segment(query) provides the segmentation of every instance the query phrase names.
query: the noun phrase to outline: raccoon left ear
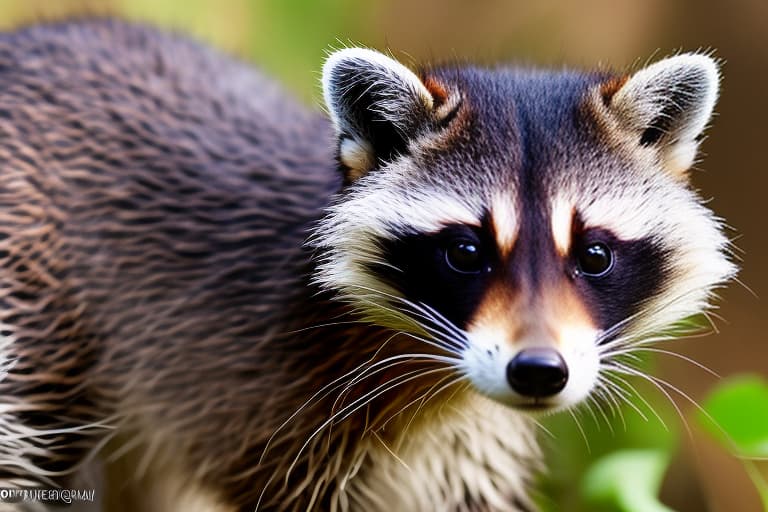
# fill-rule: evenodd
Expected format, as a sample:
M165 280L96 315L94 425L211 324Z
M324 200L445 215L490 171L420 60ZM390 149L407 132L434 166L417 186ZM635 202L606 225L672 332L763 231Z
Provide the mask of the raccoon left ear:
M405 151L409 139L413 137L429 118L434 106L433 96L418 76L402 64L393 59L373 50L362 48L346 48L331 54L323 66L322 81L324 99L337 133L339 144L339 158L349 183L366 174L378 161L388 159L397 154Z
M635 73L611 94L603 96L609 107L618 117L621 125L635 135L637 145L658 148L663 166L671 172L682 174L690 168L694 161L700 136L710 119L717 99L720 76L716 62L707 55L689 53L670 57L655 63Z

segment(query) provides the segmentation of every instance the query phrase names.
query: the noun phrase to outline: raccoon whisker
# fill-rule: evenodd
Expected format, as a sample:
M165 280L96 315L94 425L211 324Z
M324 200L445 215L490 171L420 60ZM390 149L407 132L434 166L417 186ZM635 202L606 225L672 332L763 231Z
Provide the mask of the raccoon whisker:
M466 336L458 330L454 331L460 334L458 338L454 337L452 332L444 330L446 327L451 327L442 323L436 318L417 304L406 300L394 297L403 302L407 307L417 309L417 311L410 311L404 310L403 313L408 314L412 314L429 322L435 326L433 327L420 321L412 318L420 327L437 338L436 340L450 345L460 351L466 349L467 345Z
M460 353L456 350L460 347L455 347L449 344L444 340L436 338L428 339L411 332L405 331L401 331L402 333L410 336L415 339L423 342L438 349L458 356ZM414 319L402 312L381 306L377 304L376 306L387 310L394 314L396 314L398 318L404 319L420 329L427 331L428 336L430 330ZM372 301L371 304L375 304Z
M600 344L609 345L605 341L630 322L641 317L652 317L656 314L666 309L683 300L692 294L699 293L699 289L693 289L676 295L668 300L654 305L650 308L643 308L635 313L625 318L603 331L596 341ZM686 334L686 331L679 332L680 323L663 328L661 332L671 332L677 335ZM636 333L631 334L635 337L659 331L656 326L649 326ZM701 327L695 327L691 332L701 332ZM708 311L701 311L706 316Z
M696 291L697 290L690 290L681 294L680 294L665 302L657 304L651 308L644 308L629 316L617 322L603 332L596 342L602 343L622 328L632 321L640 317L651 316L667 308L677 302L682 300L687 296ZM654 332L658 329L654 327L649 327L640 331L642 333L647 333Z
M693 439L692 431L682 411L679 406L661 383L665 384L687 397L686 395L673 386L664 381L651 376L639 370L615 361L610 362L618 372L638 377L639 377L651 383L668 399L680 418L690 439Z
M436 390L434 390L436 386L451 376L451 375L445 377L439 381L423 394L421 402L410 418L403 430L404 435L409 429L413 421L426 404L433 398L445 390L468 379L465 374L460 374L460 375L451 380ZM457 385L457 389L451 394L451 398L455 395L459 388Z
M377 367L375 373L388 369L394 365L412 362L426 362L433 361L442 363L446 363L448 367L457 369L461 360L456 358L426 353L405 353L394 355L377 362L370 366L348 383L348 387L358 383L371 375L366 373ZM382 367L379 366L392 361L395 362ZM407 335L409 333L400 333Z
M644 374L642 372L638 372L640 377L644 378L649 381L654 383L659 389L663 389L664 385L681 396L691 404L713 424L717 427L724 436L728 440L733 444L731 437L713 417L695 400L689 395L676 386L665 380L655 376ZM687 428L690 438L693 439L692 434L689 428ZM686 423L684 419L685 426L688 427L687 421ZM734 444L732 449L737 450ZM634 368L628 368L631 372ZM677 406L678 413L680 410Z
M609 369L611 377L617 382L607 379L606 382L621 395L618 395L639 414L645 421L649 421L648 416L641 411L631 400L632 395L636 396L640 401L659 421L668 432L670 430L660 415L656 410L635 387L616 370Z
M373 390L360 397L335 413L321 424L315 431L313 431L305 442L300 448L292 463L288 468L285 474L285 479L286 485L289 480L290 476L304 451L315 437L326 428L336 422L336 420L343 421L360 409L383 394L395 388L415 379L437 372L450 370L452 368L442 367L426 371L416 370L397 376L393 380L380 385Z
M614 408L614 402L610 392L600 375L595 382L595 387L593 391L594 394L604 401L610 412L613 419L617 419L617 414Z
M662 332L657 332L653 335L649 336L642 332L635 333L617 338L608 343L605 343L600 346L601 352L606 352L618 348L632 348L661 342L700 338L710 336L713 331L706 331L702 332L701 329L692 329L688 333L679 331L672 333L666 334Z
M456 351L453 347L447 347L443 345L444 341L434 339L430 340L409 332L404 332L404 334L419 341L426 343L426 344L440 348L453 355L457 356L455 361L460 361L460 353Z
M374 399L387 390L381 391L378 395L377 393L388 385L396 386L406 382L407 378L419 373L419 369L396 377L392 382L385 382L373 390L359 398L347 406L333 414L327 419L315 430L309 435L307 439L298 451L284 476L284 486L288 485L291 473L301 458L302 454L316 436L335 421L339 416L355 405L360 401L366 400L351 412L354 412L371 401L366 399L375 394L377 395L369 399ZM262 490L256 505L256 510L258 510L261 501L266 490L272 482L276 473L274 473Z
M466 336L458 328L454 326L445 318L432 308L427 309L423 307L426 304L420 303L418 304L401 297L368 287L360 285L353 286L399 302L407 306L417 310L409 312L434 323L438 326L448 327L460 336L460 341L453 338L446 332L437 331L417 321L408 315L407 312L400 311L406 318L416 324L421 328L435 334L439 333L447 337L442 341L449 341L459 349L466 349ZM389 311L393 310L372 301L372 304L382 307ZM442 318L443 322L438 321ZM428 314L431 310L432 314Z
M334 390L343 385L342 381L371 363L386 344L402 333L398 332L391 336L381 344L371 358L356 367L343 375L335 379L331 382L325 385L308 399L275 430L268 439L256 466L260 466L269 449L272 442L277 434L291 422L303 410L316 399L322 399Z
M615 338L608 342L602 341L599 347L604 350L619 346L623 346L644 343L652 343L652 342L695 337L709 335L712 331L704 331L703 333L701 328L694 328L687 330L683 330L679 327L673 327L666 330L659 330L654 328L650 328L628 333Z
M437 411L437 416L442 416L444 409L447 404L453 404L452 400L459 391L470 389L472 385L468 378L454 390L440 405Z
M432 328L425 324L418 322L421 327L426 330L434 336L435 341L438 341L450 346L453 349L452 352L458 354L459 352L454 351L460 351L466 349L466 343L461 341L450 338L448 334Z
M468 343L465 334L460 332L454 326L447 324L431 314L427 310L422 314L416 313L419 317L423 318L433 323L437 327L444 330L436 330L430 329L430 331L441 336L446 340L457 346L460 349L466 349ZM412 307L417 307L414 303ZM428 328L425 324L424 328Z
M378 362L365 370L346 384L334 403L331 410L335 410L337 403L345 394L362 381L378 373L399 365L415 362L421 363L434 361L448 364L448 368L458 369L457 361L452 358L441 356L435 356L431 354L398 354ZM374 371L370 371L376 366L380 366ZM378 365L389 362L390 363L383 366Z
M451 379L452 375L446 375L446 376L437 381L436 383L403 406L396 412L388 417L384 422L382 422L379 428L381 429L385 429L389 422L401 414L407 409L419 401L424 399L432 389L439 385L446 380Z
M614 391L611 395L621 400L633 409L644 421L648 422L649 418L638 406L630 400L633 393L654 415L657 418L667 431L669 430L662 418L644 397L625 379L619 375L611 374L612 377L620 383L614 382L608 379L603 380L608 387ZM619 383L629 388L629 390L622 388Z
M596 414L593 407L595 403L595 399L593 395L588 395L586 399L581 404L582 408L586 409L590 415L595 425L596 429L600 432L601 428Z
M621 340L621 343L612 344L608 346L599 347L599 357L601 362L607 362L617 357L628 359L638 363L642 360L638 354L642 352L666 351L657 347L658 344L690 338L699 337L697 336L685 336L681 337L675 336L655 336L657 337L642 338L638 339L628 338Z
M429 334L430 329L414 319L403 311L392 309L372 301L365 299L360 299L360 300L392 313L395 317L410 323L422 330L425 330ZM421 341L452 354L459 355L458 351L456 350L462 348L449 345L445 340L439 339L427 340L412 333L408 333L408 334Z
M585 443L586 448L588 453L591 454L591 448L588 439L584 430L574 410L575 409L568 409L569 414L573 419Z
M283 334L287 335L291 335L301 333L306 331L328 327L332 327L341 325L354 324L366 324L367 322L360 320L349 320L347 321L343 321L333 322L318 324L300 329L297 330L284 332Z
M636 348L637 347L628 346L616 348L612 350L600 353L600 361L610 360L610 358L620 357L627 358L639 363L643 361L638 355L634 353Z
M604 404L608 405L605 398L605 394L601 393L596 393L594 397L590 397L594 403L598 411L604 420L610 431L615 438L616 433L603 405Z
M462 339L466 339L466 333L462 330L457 327L454 323L449 320L437 310L425 303L419 302L417 305L427 312L434 320L447 328Z
M354 386L376 374L402 364L434 362L447 363L447 368L459 368L452 358L429 354L399 354L389 357L372 365L365 369L346 384L342 384L344 387L332 404L331 411L335 411L339 405Z
M555 440L556 436L552 433L552 431L547 428L539 421L532 417L528 418L533 424L543 432L551 439Z
M410 372L405 372L407 373L402 375L414 375L414 378L425 375L427 375L441 371L445 371L455 369L450 367L438 367L426 371L420 370L414 370ZM338 420L343 421L356 411L351 411ZM367 401L365 405L371 403L378 395Z
M380 429L384 429L390 421L401 414L415 403L420 400L421 402L417 408L410 416L405 426L401 430L400 443L407 438L406 434L414 420L425 405L429 401L440 393L454 385L466 382L466 375L462 374L458 376L448 375L442 378L428 389L403 407L396 413L390 416L386 421L381 424ZM457 386L448 399L450 400L463 386ZM450 378L449 382L441 386L439 385ZM435 390L438 385L439 389Z
M381 444L385 449L393 458L410 472L412 473L412 469L394 452L392 448L390 448L376 431L371 431L372 435L378 440L379 440Z
M348 378L356 379L358 382L395 365L381 366L392 361L406 359L417 357L421 357L423 361L428 360L434 360L439 357L439 362L447 362L451 363L448 358L431 354L399 354L375 363L371 364L387 343L397 336L406 333L398 332L388 338L367 361L363 363L327 384L313 395L306 401L272 433L266 444L261 456L258 462L257 467L261 464L275 437L281 430L297 417L299 413L315 400L321 400L340 387L345 385L344 380ZM371 371L374 367L380 367L374 371ZM367 376L362 376L365 372L369 372ZM357 376L353 375L358 372Z
M465 334L435 309L425 303L421 302L416 303L405 298L372 288L361 285L354 285L355 288L358 288L375 293L387 298L398 301L411 307L427 315L429 319L448 328L461 337L465 337ZM438 322L438 320L442 320L442 322Z
M622 355L626 356L633 355L632 352L648 352L664 354L678 358L687 362L699 368L717 378L723 378L717 372L697 361L689 357L679 353L654 347L634 346L636 347L630 347L626 349L616 350L602 355L607 357L611 357L617 355Z
M613 419L620 418L624 431L626 431L626 423L622 412L618 402L611 392L608 386L598 381L595 391L596 396L600 398L607 406ZM601 411L605 417L607 422L610 422L606 415L601 406Z

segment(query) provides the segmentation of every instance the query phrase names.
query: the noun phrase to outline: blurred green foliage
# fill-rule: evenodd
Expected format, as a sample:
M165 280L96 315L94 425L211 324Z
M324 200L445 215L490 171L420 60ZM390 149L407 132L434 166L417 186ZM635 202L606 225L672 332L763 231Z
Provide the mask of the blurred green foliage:
M573 414L563 413L546 418L542 425L549 431L541 436L548 460L557 462L549 464L540 486L539 504L544 511L555 512L565 510L574 512L613 511L640 511L649 509L626 507L627 502L640 508L643 503L633 501L640 495L645 503L654 497L666 466L665 461L671 458L677 447L679 435L677 426L680 420L677 412L671 404L659 399L658 393L649 385L632 383L636 392L631 399L634 406L623 404L619 410L613 403L613 409L606 403L590 402L579 407ZM654 470L641 476L629 486L620 480L628 472L641 469ZM614 476L598 485L597 480L612 472ZM633 494L630 489L634 489L640 494Z
M661 450L621 450L602 457L593 464L585 478L583 489L586 500L592 505L593 512L621 510L623 512L668 512L672 510L659 502L658 494L669 460L669 455Z
M714 389L704 403L699 415L699 421L725 448L741 458L747 471L760 494L764 509L768 511L768 483L759 465L765 466L768 459L768 381L763 377L752 375L731 377Z
M244 0L215 3L205 0L158 2L154 0L123 0L115 7L122 13L130 17L144 19L148 17L159 24L182 28L253 61L279 79L307 102L319 100L319 71L326 52L331 48L349 45L350 41L361 42L364 35L349 29L370 16L372 3L352 0Z

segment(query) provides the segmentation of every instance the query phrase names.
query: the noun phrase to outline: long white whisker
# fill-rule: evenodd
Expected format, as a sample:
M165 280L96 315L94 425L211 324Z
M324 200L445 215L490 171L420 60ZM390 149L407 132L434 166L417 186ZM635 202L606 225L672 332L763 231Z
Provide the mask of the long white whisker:
M628 355L632 352L637 352L635 351L658 353L672 356L683 360L705 371L718 379L722 377L712 369L687 356L675 352L653 347L633 347L628 349L615 351L603 355L610 357L616 355Z
M458 368L455 364L460 361L453 358L431 355L433 354L399 354L394 356L389 357L370 366L357 376L347 383L342 391L334 402L332 409L333 411L337 404L344 394L362 381L378 373L402 364L414 362L430 362L434 361L448 364L447 368Z
M573 409L568 409L568 411L575 423L585 443L588 453L591 453L591 448L587 437L585 432L580 423Z
M265 456L268 451L270 446L276 435L294 419L298 416L298 414L317 398L323 394L323 398L343 384L343 380L349 377L356 372L360 371L372 363L380 352L390 341L401 333L394 334L382 343L370 358L353 369L324 386L309 398L274 431L267 441L257 464L257 467L261 465Z
M376 398L392 389L412 380L440 371L446 371L452 369L447 367L442 367L427 371L419 370L410 371L396 377L393 382L389 381L382 384L371 391L358 398L334 414L326 420L312 433L301 447L285 474L285 480L287 482L301 455L312 440L323 430L337 420L343 421L358 410Z
M611 364L619 371L626 374L636 376L644 379L651 383L665 395L678 414L687 432L690 439L693 439L693 435L689 425L681 409L664 387L653 377L644 373L644 372L635 369L616 361L612 361Z

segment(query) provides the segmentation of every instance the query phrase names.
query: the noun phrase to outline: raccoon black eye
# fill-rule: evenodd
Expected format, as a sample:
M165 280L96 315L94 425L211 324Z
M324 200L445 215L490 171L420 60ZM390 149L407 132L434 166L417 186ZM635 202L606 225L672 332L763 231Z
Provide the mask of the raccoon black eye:
M578 271L582 274L591 277L600 277L606 275L611 269L613 265L613 256L609 247L606 244L599 242L584 245L579 251L577 258Z
M463 274L475 274L481 272L483 265L483 259L479 244L469 240L456 240L449 245L445 252L445 259L448 266L454 271Z

